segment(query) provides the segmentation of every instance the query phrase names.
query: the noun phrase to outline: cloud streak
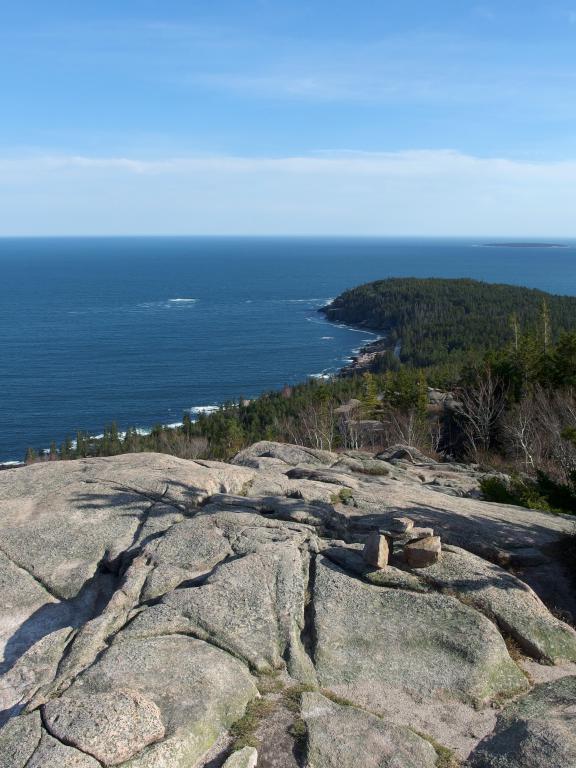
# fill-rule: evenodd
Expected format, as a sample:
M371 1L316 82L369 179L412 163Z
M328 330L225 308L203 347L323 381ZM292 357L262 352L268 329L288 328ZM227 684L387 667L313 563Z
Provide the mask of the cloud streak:
M463 235L492 234L568 236L575 233L572 205L576 192L576 160L541 162L494 157L480 157L451 150L417 149L393 152L321 151L306 155L260 157L225 155L204 155L149 158L47 153L0 157L0 206L4 213L0 225L0 233L71 234L361 234Z
M0 183L9 179L30 179L51 174L80 172L87 175L104 171L121 174L150 176L191 175L204 173L227 174L273 174L371 176L389 176L419 178L432 176L443 177L458 175L469 177L508 180L551 180L576 182L576 159L550 162L512 159L497 157L480 157L453 150L416 149L392 152L371 152L351 150L325 150L306 155L257 157L253 156L215 155L177 156L158 159L67 154L45 154L14 156L0 156Z

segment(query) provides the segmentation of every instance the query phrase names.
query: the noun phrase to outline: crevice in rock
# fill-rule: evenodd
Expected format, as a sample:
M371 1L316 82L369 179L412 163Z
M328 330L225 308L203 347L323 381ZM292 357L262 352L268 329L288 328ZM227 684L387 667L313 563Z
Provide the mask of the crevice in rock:
M172 499L167 495L169 491L169 485L167 484L165 490L162 494L150 492L117 482L99 478L82 481L87 484L99 483L110 487L114 489L134 494L150 501L150 502L157 503L161 501L169 506L173 507L180 512L190 512L190 507L183 503L181 504ZM190 490L195 489L191 485Z
M0 552L16 567L24 572L29 576L53 598L59 602L66 600L51 589L40 577L35 574L24 565L16 560L4 549L0 546Z
M315 663L315 656L317 639L315 621L315 610L314 593L317 568L316 555L311 553L309 562L308 573L308 580L305 593L304 618L304 625L301 632L300 638L303 648L314 666Z
M40 744L41 739L42 735L42 728L40 728L38 739L34 748L30 756L25 762L22 767L23 768L28 768L29 765Z
M148 562L142 558L139 564L135 559L125 572L122 581L117 576L117 587L97 615L86 621L67 645L58 664L56 673L52 681L38 690L27 705L27 711L31 711L52 698L58 697L74 683L80 675L93 666L96 662L109 647L112 640L132 618L132 609L138 605L144 581L150 567ZM134 594L130 590L130 586L135 587ZM130 575L131 568L137 569Z
M128 552L134 547L135 547L144 528L147 523L154 508L160 503L164 503L164 499L168 491L168 485L166 485L163 493L157 501L153 501L149 507L148 507L141 513L139 522L134 533L132 541L125 551Z
M5 662L0 665L0 674L6 674L29 649L48 635L65 627L71 627L71 633L67 640L62 656L58 664L58 669L80 629L101 614L116 590L118 579L116 574L111 573L105 554L90 578L86 580L78 593L73 598L65 599L47 590L47 594L54 598L56 602L48 601L37 611L28 618L7 641L5 649ZM17 567L31 576L40 586L44 586L42 582L12 560L8 558ZM15 646L19 651L13 656L10 649ZM26 639L25 643L20 642L23 634ZM33 628L37 626L38 631L34 633Z
M219 568L225 564L241 559L246 555L244 554L230 554L225 556L222 560L217 563L209 570L194 577L192 577L181 582L177 585L171 591L200 587L204 585L211 576L216 573Z
M190 637L206 643L217 649L226 653L241 663L254 673L258 672L248 660L234 651L224 643L218 643L217 638L201 627L197 629L191 626L189 630L171 631L162 634L162 636L177 636Z

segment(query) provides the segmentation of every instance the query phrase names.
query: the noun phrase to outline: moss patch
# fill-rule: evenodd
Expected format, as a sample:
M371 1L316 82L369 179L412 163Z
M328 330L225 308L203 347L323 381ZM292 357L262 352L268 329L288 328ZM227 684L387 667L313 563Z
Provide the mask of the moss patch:
M312 685L301 684L300 685L292 686L284 690L282 697L284 706L290 711L294 713L299 713L301 708L301 698L303 693L308 692L312 692L316 690Z
M258 748L259 742L255 734L262 720L272 714L276 707L276 703L262 699L256 699L249 703L243 716L230 727L230 735L233 741L234 750L238 750L248 746Z
M434 738L427 734L411 729L419 736L430 744L434 749L437 755L436 762L436 768L460 768L461 763L452 750L436 741Z
M284 689L285 685L279 677L279 670L271 670L273 671L260 673L256 681L256 685L261 695L264 695L272 693L278 693Z

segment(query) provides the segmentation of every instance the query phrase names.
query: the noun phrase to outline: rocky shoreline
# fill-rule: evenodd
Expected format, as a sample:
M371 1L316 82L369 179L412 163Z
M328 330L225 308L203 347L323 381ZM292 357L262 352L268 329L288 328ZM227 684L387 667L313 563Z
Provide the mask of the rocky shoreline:
M364 373L370 371L375 360L382 354L386 352L392 352L385 335L373 340L364 345L354 354L350 356L350 361L339 370L337 375L342 377L351 376ZM318 309L319 312L325 315L328 321L337 324L341 322L338 317L338 308L333 306L334 302ZM371 333L379 333L379 331L360 324L352 324L349 326L359 330L365 330Z
M376 359L384 353L390 350L385 338L381 338L369 343L360 348L359 352L351 356L349 363L341 368L338 374L340 376L350 376L367 372L371 370Z

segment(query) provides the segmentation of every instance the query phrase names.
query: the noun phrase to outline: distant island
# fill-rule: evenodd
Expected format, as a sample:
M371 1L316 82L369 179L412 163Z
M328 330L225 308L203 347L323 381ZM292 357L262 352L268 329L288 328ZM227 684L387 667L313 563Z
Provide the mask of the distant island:
M495 242L493 243L483 243L481 247L495 247L518 248L567 248L567 244L553 243L525 242Z

